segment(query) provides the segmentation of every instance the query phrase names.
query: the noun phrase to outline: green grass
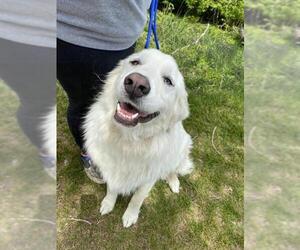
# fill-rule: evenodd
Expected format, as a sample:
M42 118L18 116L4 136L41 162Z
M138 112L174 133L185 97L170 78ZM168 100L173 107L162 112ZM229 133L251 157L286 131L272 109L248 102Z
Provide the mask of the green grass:
M56 233L55 226L51 224L38 222L32 220L51 220L54 224L55 218L55 182L45 172L38 156L38 151L31 143L21 130L17 121L16 114L20 104L17 96L5 83L0 80L0 98L1 102L0 109L1 114L0 131L1 136L0 159L0 184L1 196L0 215L1 232L0 241L1 249L53 249L55 246Z
M299 163L299 134L300 114L299 110L300 82L300 48L294 45L293 29L286 27L278 27L272 30L264 30L258 27L248 26L246 29L248 33L246 42L245 59L245 139L246 143L245 160L245 236L245 246L249 249L298 249L300 244L299 212L300 202Z
M160 13L158 19L159 35L162 51L174 55L185 78L189 96L191 115L184 123L186 130L192 135L194 144L192 156L196 168L191 176L180 179L182 188L180 194L172 194L164 181L158 182L143 205L138 223L129 229L122 228L121 217L129 201L128 197L120 197L113 212L105 216L100 216L99 211L100 203L105 194L105 186L92 183L85 175L79 159L79 150L75 145L67 126L66 119L67 97L59 86L57 93L58 115L58 184L57 195L58 249L218 249L234 249L243 247L243 86L243 50L236 33L221 30L211 25L196 45L195 42L206 29L206 25L193 22L187 18L179 18L167 13ZM145 40L145 32L139 41L137 50L141 49ZM75 221L71 218L90 220L91 225L84 222ZM212 135L215 128L213 143Z

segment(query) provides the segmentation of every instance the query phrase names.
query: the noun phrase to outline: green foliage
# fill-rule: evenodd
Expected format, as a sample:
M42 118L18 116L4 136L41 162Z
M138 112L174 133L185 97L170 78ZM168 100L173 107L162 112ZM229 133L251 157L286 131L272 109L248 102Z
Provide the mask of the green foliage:
M217 0L219 1L211 0L185 0L181 1L175 0L166 0L162 2L166 4L172 5L177 12L187 14L193 15L197 17L203 21L208 21L216 24L237 25L242 25L244 21L244 9L243 0Z
M244 9L243 0L221 0L217 1L213 0L186 0L189 9L195 11L200 17L202 16L206 18L211 19L214 23L217 22L225 23L230 25L234 24L239 25L243 23L244 15Z
M247 26L247 36L245 50L245 114L244 118L245 130L245 210L245 249L298 249L300 245L300 227L294 227L294 223L299 221L300 193L299 180L294 176L298 176L300 158L299 149L296 149L299 144L299 131L300 117L299 113L300 99L300 76L299 72L300 64L300 47L295 46L291 38L293 29L286 27L280 30L267 30L253 26Z
M259 0L257 1L246 1L245 7L247 11L251 10L253 15L253 11L257 15L263 16L265 22L270 22L276 24L288 24L286 25L300 24L300 0L275 0L277 1L271 0Z

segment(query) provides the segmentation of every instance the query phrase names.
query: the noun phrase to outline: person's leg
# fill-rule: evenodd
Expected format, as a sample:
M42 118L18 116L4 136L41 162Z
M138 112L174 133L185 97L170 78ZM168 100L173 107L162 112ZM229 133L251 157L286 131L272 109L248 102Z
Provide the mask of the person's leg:
M17 117L18 123L24 133L29 139L33 145L37 147L44 168L48 175L55 179L56 177L56 158L55 149L48 148L49 144L45 136L45 130L52 134L55 134L56 124L47 124L50 120L45 118L55 105L55 55L55 49L28 45L0 39L1 54L0 59L0 78L18 95L20 102L19 108L17 112ZM51 121L55 123L55 120Z
M94 97L101 91L104 83L105 77L117 64L120 60L125 58L134 52L134 46L121 51L106 51L87 48L71 44L58 39L57 42L57 78L63 88L67 94L69 102L67 117L69 128L77 144L81 150L81 158L84 164L84 168L87 175L90 179L99 184L104 183L101 175L91 161L88 155L85 154L84 149L83 132L81 127L84 117L93 101Z
M77 145L83 150L83 135L81 127L84 117L94 98L102 89L106 75L115 67L120 60L125 58L134 52L134 46L121 51L106 51L87 48L71 44L58 39L57 44L57 78L63 88L68 96L69 103L67 117L69 127Z
M40 126L43 119L55 104L55 49L33 46L0 39L0 46L2 49L0 63L0 78L16 92L20 100L20 105L17 114L18 123L25 134L36 147L40 150L42 149L44 141Z

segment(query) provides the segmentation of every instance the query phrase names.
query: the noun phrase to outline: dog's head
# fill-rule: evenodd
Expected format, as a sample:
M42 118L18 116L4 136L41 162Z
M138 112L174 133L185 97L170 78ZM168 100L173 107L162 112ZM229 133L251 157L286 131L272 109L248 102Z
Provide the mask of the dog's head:
M176 123L185 119L189 113L187 98L184 81L182 76L175 61L172 57L154 49L149 49L136 53L121 61L118 67L112 71L108 78L110 81L110 100L114 101L113 105L114 109L114 120L118 126L126 128L135 128L139 130L152 129L152 130L167 129Z

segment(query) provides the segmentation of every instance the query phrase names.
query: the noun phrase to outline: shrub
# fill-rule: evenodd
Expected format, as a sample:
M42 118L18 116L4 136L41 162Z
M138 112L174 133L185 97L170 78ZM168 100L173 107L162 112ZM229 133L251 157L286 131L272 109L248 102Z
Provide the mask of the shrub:
M251 22L264 23L268 22L276 24L296 25L300 25L300 1L294 0L284 0L280 1L266 0L258 0L260 1L251 2L247 1L245 5L247 16L247 22Z
M201 17L214 23L223 23L231 25L239 25L243 24L244 16L244 9L243 0L221 0L217 1L213 0L186 0L187 5L189 9L194 11Z
M237 25L242 25L244 21L244 9L243 0L217 0L219 1L213 0L181 0L183 1L175 0L163 0L164 5L168 4L173 6L174 10L178 13L182 13L196 16L198 18L202 21L208 21L212 23L218 24Z

